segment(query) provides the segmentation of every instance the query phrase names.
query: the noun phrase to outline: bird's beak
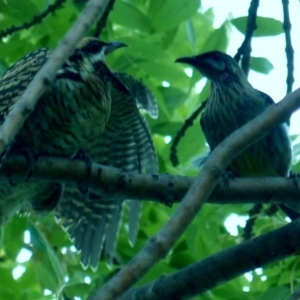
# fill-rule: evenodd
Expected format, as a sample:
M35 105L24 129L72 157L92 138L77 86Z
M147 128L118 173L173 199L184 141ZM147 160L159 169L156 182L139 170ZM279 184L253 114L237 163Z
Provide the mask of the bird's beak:
M195 56L190 56L192 57L183 57L176 59L175 63L185 63L195 68L200 72L203 73L207 67L207 63L206 65L205 61L197 59Z
M195 66L197 65L197 61L195 57L191 56L193 57L182 57L175 60L176 64L177 62L182 63L186 63L190 65Z
M199 71L202 75L210 79L211 80L217 79L219 78L220 72L224 72L225 67L224 63L214 64L212 60L204 58L194 57L196 56L192 56L190 57L186 57L178 58L175 62L185 63L193 67Z
M175 60L176 64L177 62L181 63L185 63L193 67L198 70L201 74L205 76L209 75L206 70L207 69L209 70L208 66L206 65L205 61L200 60L195 57L196 56L192 56L190 57L182 57Z
M119 48L126 47L128 46L124 43L120 42L110 42L108 44L107 42L104 52L106 56L108 54Z

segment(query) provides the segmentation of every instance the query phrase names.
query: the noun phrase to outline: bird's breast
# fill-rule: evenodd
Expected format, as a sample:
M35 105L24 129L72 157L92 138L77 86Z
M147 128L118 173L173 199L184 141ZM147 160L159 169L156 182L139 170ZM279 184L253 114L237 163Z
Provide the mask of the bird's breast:
M39 101L37 106L32 114L26 122L17 139L16 144L23 147L34 148L41 153L68 156L72 155L77 149L89 150L89 143L94 139L100 136L104 129L109 117L111 104L110 91L110 87L103 82L98 77L91 76L90 80L83 82L73 81L68 79L56 80Z
M284 124L280 124L275 129L262 139L256 142L237 156L230 164L229 169L237 176L286 176L289 170L291 163L291 149L290 140ZM240 98L230 99L221 102L216 99L210 98L201 119L201 126L211 150L215 148L228 136L264 111L267 107L263 99L260 102L258 98L253 98L242 95Z

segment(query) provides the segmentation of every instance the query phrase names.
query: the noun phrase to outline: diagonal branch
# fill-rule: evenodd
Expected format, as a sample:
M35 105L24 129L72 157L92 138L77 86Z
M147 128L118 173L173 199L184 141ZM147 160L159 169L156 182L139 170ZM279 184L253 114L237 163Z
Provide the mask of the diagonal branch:
M58 70L73 51L79 41L86 33L89 27L93 22L97 16L102 14L107 4L108 0L90 0L77 20L69 31L62 40L57 48L36 75L23 94L22 94L13 108L7 116L0 128L0 157L3 158L3 154L10 146L14 138L27 118L32 112L38 100L42 94L51 83L55 76Z

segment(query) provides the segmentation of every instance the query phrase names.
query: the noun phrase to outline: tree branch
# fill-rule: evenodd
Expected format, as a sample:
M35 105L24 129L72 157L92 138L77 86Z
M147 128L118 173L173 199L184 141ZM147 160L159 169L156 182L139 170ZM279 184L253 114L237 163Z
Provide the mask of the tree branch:
M170 205L181 201L184 196L193 183L195 179L187 177L164 174L156 175L152 175L125 173L120 170L115 168L97 164L92 164L89 183L89 189L95 190L99 189L107 195L107 202L112 195L116 200L116 194L121 199L146 199L163 203ZM278 203L291 204L300 199L300 189L295 188L294 182L291 179L282 177L263 177L261 178L236 178L229 182L229 186L218 185L209 198L207 202L218 204L263 203ZM83 160L55 157L39 156L38 160L33 167L32 174L28 182L45 181L67 183L75 185L86 177L86 164ZM26 157L22 155L8 155L4 161L0 171L0 177L19 178L23 179L28 173L28 165ZM298 179L298 184L300 187L300 179Z
M103 30L106 25L108 17L110 12L113 8L116 0L110 0L103 14L98 20L96 24L96 28L94 32L93 36L98 38L101 34Z
M172 144L170 150L170 160L172 164L174 167L178 165L179 163L178 157L177 154L177 148L182 137L184 136L187 129L193 125L193 123L198 116L204 109L206 105L207 101L206 99L192 114L188 119L186 119L183 125L178 131L175 136L172 142Z
M0 32L0 39L24 29L27 29L34 25L39 23L46 17L50 14L55 12L55 11L59 9L66 0L56 0L53 4L48 6L46 10L40 14L33 17L33 18L30 22L26 22L23 24L19 26L13 26Z
M245 37L243 42L239 49L234 57L235 60L239 62L242 56L242 61L241 66L245 74L248 75L250 62L251 46L251 41L253 36L253 32L257 29L256 19L257 17L257 12L259 4L259 0L252 0L248 11L247 28L246 27Z
M47 61L38 72L23 94L19 98L13 108L6 117L0 128L0 157L3 157L3 152L8 149L14 138L27 118L32 112L38 100L42 94L51 83L55 76L58 70L73 51L79 41L85 34L90 26L96 18L98 16L102 14L107 4L108 0L90 0L81 14L73 26L61 41L59 45Z
M289 14L289 1L287 0L282 0L283 14L283 19L284 17L283 23L283 27L285 34L286 45L285 52L286 50L287 66L287 71L288 71L286 83L287 83L287 93L289 93L292 91L292 87L294 82L293 70L294 72L294 52L292 44L291 35L291 26Z
M193 220L214 189L221 175L225 170L226 167L236 155L265 135L279 123L284 122L300 105L300 88L294 92L286 96L284 100L279 103L271 106L256 118L236 131L223 141L211 154L205 162L201 171L177 209L173 215L159 232L147 242L144 248L124 267L101 288L88 298L90 300L102 299L100 300L116 299L127 290L161 259L165 257L171 248L187 227Z
M215 254L207 258L168 276L164 276L154 281L146 286L131 290L126 293L118 300L156 300L163 299L168 300L187 299L193 296L201 294L238 276L255 269L277 261L282 260L294 254L299 253L300 247L300 241L299 237L300 231L300 219L299 219L283 227L230 248ZM298 290L294 297L288 299L300 299L295 296L300 294Z

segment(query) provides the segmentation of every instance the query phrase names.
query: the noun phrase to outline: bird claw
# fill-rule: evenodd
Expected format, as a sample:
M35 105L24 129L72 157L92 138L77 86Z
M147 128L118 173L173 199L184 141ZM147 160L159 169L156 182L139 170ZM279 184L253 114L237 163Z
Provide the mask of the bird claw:
M235 180L236 177L234 175L231 171L226 171L222 174L220 182L221 186L222 186L227 188L229 186L229 182L232 180Z
M17 153L20 154L24 155L26 159L26 162L28 171L25 177L24 181L28 181L32 175L34 167L35 164L38 159L39 155L39 153L35 150L31 148L23 148L25 149L18 150ZM17 183L12 180L14 179L10 178L9 181L12 186L16 185Z
M73 158L78 159L82 159L86 163L87 169L87 173L86 177L79 181L77 185L79 192L83 195L87 195L89 190L88 188L89 184L92 167L92 161L90 157L86 155L86 154L83 149L79 149L75 154L73 157Z
M295 173L291 171L290 171L289 175L289 179L291 179L291 180L294 185L297 190L298 188L298 179L300 178L300 174L299 173Z

